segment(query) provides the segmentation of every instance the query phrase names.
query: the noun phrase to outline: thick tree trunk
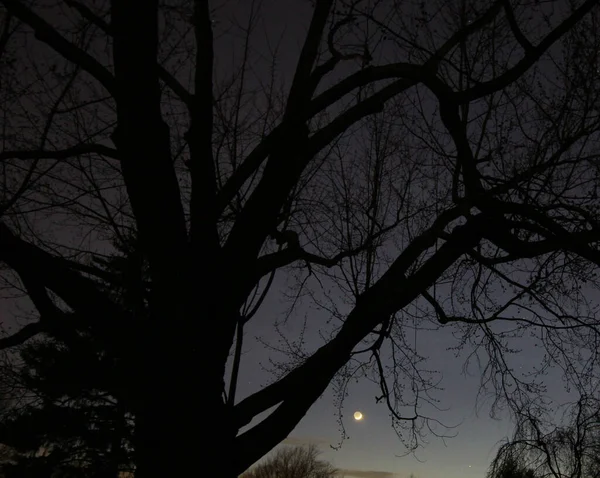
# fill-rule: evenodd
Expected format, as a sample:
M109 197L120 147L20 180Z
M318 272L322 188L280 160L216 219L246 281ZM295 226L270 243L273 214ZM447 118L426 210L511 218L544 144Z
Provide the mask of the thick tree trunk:
M211 337L203 337L199 330L186 332L172 324L164 323L161 330L157 330L154 338L147 339L146 344L155 344L140 355L145 357L145 363L140 364L136 385L139 391L137 400L134 444L135 450L136 478L198 476L230 478L235 477L236 461L233 451L235 434L231 411L223 401L223 384L224 361L214 353L217 345Z
M145 408L136 418L136 478L200 476L228 478L236 477L233 452L233 436L227 432L227 417L223 409L211 408L209 397L213 393L184 397L180 397L178 392L172 398L171 403L162 403L153 397L147 402Z

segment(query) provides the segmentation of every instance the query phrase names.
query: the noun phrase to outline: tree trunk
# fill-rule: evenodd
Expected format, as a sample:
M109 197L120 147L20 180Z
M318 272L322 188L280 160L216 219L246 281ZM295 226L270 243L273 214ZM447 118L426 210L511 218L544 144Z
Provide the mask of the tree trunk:
M134 438L136 469L135 478L199 476L230 478L237 477L233 447L236 432L232 426L232 413L223 401L223 377L224 365L214 353L216 343L196 333L185 333L173 325L163 325L163 333L149 342L157 345L143 354L146 359L139 369L142 376L138 378L138 395Z
M233 436L226 433L227 427L222 424L228 420L222 410L211 408L206 396L202 397L198 393L194 400L184 399L179 400L175 395L170 404L160 403L154 397L147 402L144 411L139 414L136 420L136 478L200 476L230 478L236 477L233 452Z

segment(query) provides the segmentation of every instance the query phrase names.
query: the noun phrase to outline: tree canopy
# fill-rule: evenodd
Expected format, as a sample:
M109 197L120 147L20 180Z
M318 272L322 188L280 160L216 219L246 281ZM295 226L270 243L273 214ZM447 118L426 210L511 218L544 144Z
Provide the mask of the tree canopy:
M493 463L488 474L488 478L536 478L534 470L524 465L522 459L520 460L518 456L519 455L499 453L496 459Z
M319 459L319 449L314 445L306 446L285 446L279 449L273 454L243 474L241 478L333 478L337 476L335 468L329 463Z
M537 470L537 476L556 478L600 478L600 402L596 389L594 393L580 393L576 400L562 404L559 410L544 410L538 404L532 403L517 410L515 434L501 446L494 463L494 469L502 469L517 461L522 464L526 463L529 468Z
M0 338L0 347L9 351L41 336L60 336L71 345L81 329L116 367L111 394L133 421L132 458L137 478L184 475L201 460L208 476L235 477L284 440L333 381L365 376L377 382L396 428L410 449L418 445L431 420L420 405L434 402L436 387L423 351L412 338L420 330L452 330L458 347L480 365L482 386L516 413L526 403L543 403L544 377L551 366L563 370L566 384L584 392L597 378L599 238L599 113L600 39L598 0L494 1L297 0L293 2L243 1L0 0L0 132L0 259L3 296L29 308L26 323L2 318L16 329ZM329 318L316 329L322 340L317 348L296 347L274 382L245 397L238 393L243 344L269 295L305 300ZM511 360L526 337L543 351L532 374L518 375ZM125 247L135 236L135 254L129 256L127 274L115 274L101 265L118 243ZM289 10L291 34L275 18ZM210 458L228 452L226 464ZM114 292L127 290L125 302Z

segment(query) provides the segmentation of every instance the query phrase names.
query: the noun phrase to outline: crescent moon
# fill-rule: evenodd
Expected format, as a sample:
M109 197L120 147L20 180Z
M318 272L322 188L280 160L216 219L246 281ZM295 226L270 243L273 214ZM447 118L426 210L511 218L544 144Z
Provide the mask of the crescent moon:
M363 419L363 415L360 411L356 411L354 414L354 419L357 421L359 421Z

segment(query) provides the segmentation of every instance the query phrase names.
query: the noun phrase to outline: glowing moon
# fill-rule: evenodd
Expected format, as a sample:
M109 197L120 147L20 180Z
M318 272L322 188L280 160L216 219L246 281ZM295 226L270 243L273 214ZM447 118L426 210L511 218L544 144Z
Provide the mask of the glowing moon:
M359 421L363 419L363 415L360 411L356 411L353 416L356 421Z

